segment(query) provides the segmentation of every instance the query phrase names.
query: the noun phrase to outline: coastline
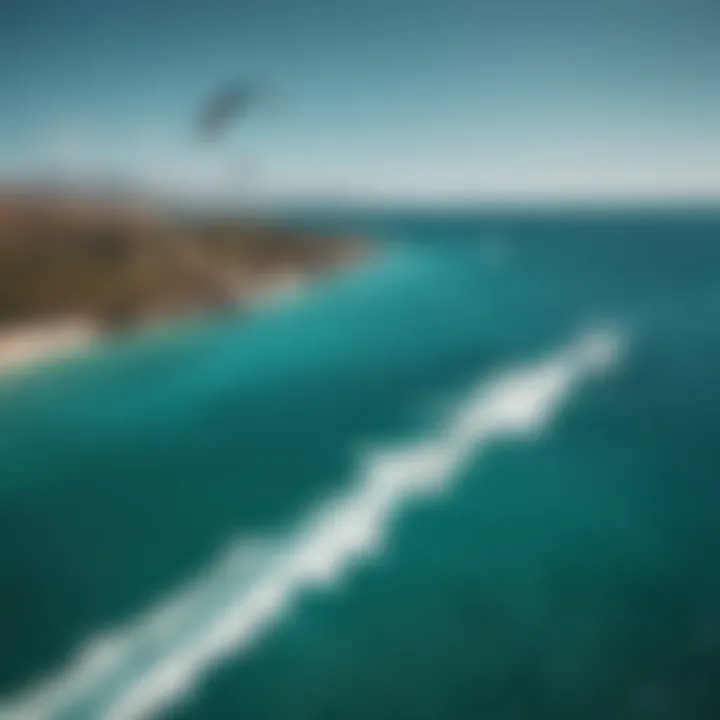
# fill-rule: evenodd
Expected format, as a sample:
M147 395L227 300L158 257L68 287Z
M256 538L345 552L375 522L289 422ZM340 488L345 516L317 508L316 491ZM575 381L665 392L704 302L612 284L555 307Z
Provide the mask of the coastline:
M86 198L67 200L54 197L8 195L0 199L0 378L37 364L75 355L105 340L186 319L209 317L220 312L252 312L255 308L292 298L316 281L364 261L372 251L364 239L280 225L247 217L207 218L189 224L179 218Z
M104 325L100 318L84 317L65 317L49 320L30 318L0 327L0 382L12 376L48 363L78 356L121 335L133 335L172 326L173 322L194 318L211 317L217 312L229 309L225 307L219 310L197 308L195 312L170 312L147 316L141 321L121 331ZM238 316L289 302L311 288L315 280L330 274L314 275L300 271L284 271L270 274L262 278L255 278L251 283L247 278L237 283L230 309L238 311ZM333 272L340 272L341 268L334 268Z
M0 378L45 362L71 356L91 347L101 339L100 329L92 321L81 319L64 319L55 321L35 322L29 321L23 324L16 324L0 329Z

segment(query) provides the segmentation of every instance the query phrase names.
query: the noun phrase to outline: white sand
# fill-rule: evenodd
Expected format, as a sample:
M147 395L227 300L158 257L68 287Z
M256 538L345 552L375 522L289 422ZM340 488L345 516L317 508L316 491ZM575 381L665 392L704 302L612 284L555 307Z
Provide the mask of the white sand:
M63 319L61 320L22 324L0 328L0 375L42 361L58 357L70 355L94 342L99 335L97 327L90 321L85 319Z

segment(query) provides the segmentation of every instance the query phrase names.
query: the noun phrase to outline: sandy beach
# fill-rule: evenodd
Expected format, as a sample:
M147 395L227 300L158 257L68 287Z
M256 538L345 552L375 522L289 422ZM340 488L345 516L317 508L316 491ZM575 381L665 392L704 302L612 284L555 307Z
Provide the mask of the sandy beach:
M53 321L20 323L0 328L0 377L35 364L73 355L100 341L106 334L98 323L88 318L67 318ZM301 273L288 272L251 282L249 277L237 283L236 306L249 311L279 302L292 301L307 285L307 280ZM162 326L168 322L168 317L161 315L155 318L150 318L136 328L139 333L144 328Z
M70 355L87 347L99 338L99 330L90 320L80 319L62 319L64 320L19 324L0 329L0 376L39 362Z

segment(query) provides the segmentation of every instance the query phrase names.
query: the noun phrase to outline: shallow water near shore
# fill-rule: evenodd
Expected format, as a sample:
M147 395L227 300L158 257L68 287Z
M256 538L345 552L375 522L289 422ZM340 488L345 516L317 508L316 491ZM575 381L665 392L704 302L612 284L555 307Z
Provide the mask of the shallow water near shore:
M78 718L127 717L352 719L357 718L716 718L720 712L720 569L713 559L720 546L717 436L720 426L720 213L671 212L525 215L377 213L325 220L378 239L378 259L245 319L224 317L180 327L168 335L129 341L0 389L0 717ZM572 360L589 335L622 348L600 373Z

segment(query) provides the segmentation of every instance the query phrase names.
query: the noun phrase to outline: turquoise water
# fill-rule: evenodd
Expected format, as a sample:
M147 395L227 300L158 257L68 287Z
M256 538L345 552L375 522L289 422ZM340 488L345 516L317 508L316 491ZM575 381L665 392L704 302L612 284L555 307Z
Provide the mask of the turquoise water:
M330 581L298 591L257 637L206 662L195 662L194 689L188 696L169 690L158 717L342 720L360 718L715 718L720 716L720 538L717 440L720 430L720 214L668 213L522 216L377 214L324 220L376 237L378 260L320 284L293 302L266 307L247 321L228 316L179 328L166 335L119 342L94 356L48 368L20 382L6 382L0 393L0 715L18 716L17 698L38 700L48 674L72 670L76 649L110 631L138 628L143 617L189 585L204 593L190 615L161 637L122 647L122 666L97 677L64 701L47 704L38 717L105 718L162 662L183 657L178 637L201 643L228 604L256 587L254 578L302 542L304 523L338 493L351 493L377 447L389 451L442 434L466 399L499 373L555 355L588 331L603 327L622 339L624 350L610 371L578 384L535 434L494 438L457 468L446 491L398 504L376 549L349 563ZM209 591L217 558L250 537L265 541L251 565L231 563Z

